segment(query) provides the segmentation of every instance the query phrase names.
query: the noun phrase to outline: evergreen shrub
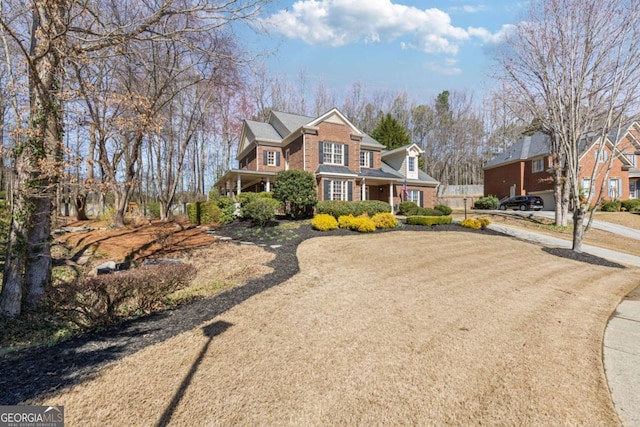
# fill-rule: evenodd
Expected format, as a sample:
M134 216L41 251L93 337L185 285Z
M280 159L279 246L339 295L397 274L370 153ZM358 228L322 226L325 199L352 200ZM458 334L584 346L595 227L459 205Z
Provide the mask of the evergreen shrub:
M439 215L441 216L409 216L406 221L408 225L422 225L426 226L451 224L452 220L451 216L445 216Z

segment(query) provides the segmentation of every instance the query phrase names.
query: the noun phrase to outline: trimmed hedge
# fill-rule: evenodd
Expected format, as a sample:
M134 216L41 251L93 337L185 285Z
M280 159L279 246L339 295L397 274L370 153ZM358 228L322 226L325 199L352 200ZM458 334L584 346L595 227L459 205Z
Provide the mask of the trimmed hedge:
M411 216L419 215L418 211L419 211L420 207L416 204L414 202L408 201L404 201L399 204L399 207L398 212L400 215Z
M493 195L488 195L490 196L483 197L474 202L474 209L493 210L498 209L499 205L499 199Z
M630 199L621 202L621 206L628 212L640 212L640 199Z
M247 203L244 203L241 208L241 214L243 218L248 219L258 224L263 225L267 224L271 220L275 219L277 211L279 210L281 205L279 201L271 198L258 196Z
M410 201L400 202L398 213L401 215L410 216L441 216L446 214L442 213L444 212L437 209L428 208L424 208L420 207L413 202ZM451 209L444 205L439 205L442 206L451 213Z
M435 206L435 210L439 211L444 215L451 215L452 211L452 210L449 206L441 204L439 204Z
M219 224L222 216L222 211L215 202L196 202L196 203L187 203L187 215L190 223L198 225L203 224L209 225L210 224Z
M422 225L426 226L451 224L452 220L452 216L446 216L441 215L437 216L409 216L406 220L408 225Z
M616 212L620 211L621 206L621 202L617 200L612 200L614 201L609 201L603 202L600 208L601 211L606 212Z
M371 201L319 201L316 207L316 214L328 214L338 218L341 216L352 215L356 217L365 214L371 217L378 213L389 212L391 211L391 206L386 202L369 200Z

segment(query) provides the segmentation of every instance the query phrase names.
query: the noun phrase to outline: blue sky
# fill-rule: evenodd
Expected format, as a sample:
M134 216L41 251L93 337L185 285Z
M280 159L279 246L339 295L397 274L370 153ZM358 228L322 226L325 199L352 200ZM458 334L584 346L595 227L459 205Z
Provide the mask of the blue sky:
M303 66L311 85L322 79L331 90L341 94L356 81L362 82L368 92L407 90L411 98L426 103L443 90L470 89L479 97L491 82L488 76L491 50L518 19L527 3L504 0L433 0L429 1L411 0L275 0L262 14L260 22L269 34L247 34L247 47L252 50L266 50L274 53L265 60L269 69L294 80Z

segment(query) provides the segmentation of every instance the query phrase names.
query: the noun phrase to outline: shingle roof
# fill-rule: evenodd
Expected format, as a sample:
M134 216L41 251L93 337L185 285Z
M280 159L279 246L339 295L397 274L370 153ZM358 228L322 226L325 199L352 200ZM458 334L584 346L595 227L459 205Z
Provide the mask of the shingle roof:
M421 181L437 183L438 181L434 178L429 175L423 171L422 170L418 170L418 174L420 182Z
M550 137L542 132L538 132L531 136L526 136L521 138L505 151L501 153L485 164L485 168L515 161L528 159L544 155L550 153Z
M247 126L254 135L255 139L262 140L266 139L269 140L281 140L282 138L274 128L268 123L246 120Z
M275 117L284 125L288 132L288 135L282 135L283 139L291 133L314 120L313 117L304 116L295 114L287 113L276 111L272 111L271 114Z
M327 165L321 164L323 165L319 165L315 172L316 174L325 173L337 174L346 175L357 175L347 167L343 166Z
M362 168L359 176L367 178L376 178L397 179L401 179L402 177L399 173L391 173L387 171L380 169L372 169Z
M384 145L380 143L369 135L365 134L361 142L361 146L365 147L366 148L371 148L384 149L385 147Z

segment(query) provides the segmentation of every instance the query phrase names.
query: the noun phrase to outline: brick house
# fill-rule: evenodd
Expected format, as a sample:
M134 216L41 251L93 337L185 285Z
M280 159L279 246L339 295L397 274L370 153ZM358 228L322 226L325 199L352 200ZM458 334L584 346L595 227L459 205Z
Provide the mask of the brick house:
M553 191L553 175L550 151L550 137L538 131L534 135L522 137L504 152L499 154L484 166L484 195L494 195L501 199L509 196L530 194L543 197L545 210L552 210L556 207ZM587 191L592 184L597 189L603 183L604 173L599 173L595 183L591 183L590 175L595 165L605 171L610 157L614 155L612 168L607 179L604 198L609 200L614 199L625 200L631 198L640 198L640 171L637 166L640 155L640 127L636 122L629 126L615 145L608 138L602 155L597 159L599 139L585 138L583 152L579 160L581 165L580 184L582 189Z
M266 122L244 120L237 158L239 168L230 170L216 182L215 187L223 194L234 195L246 191L270 191L277 172L290 169L300 169L313 173L317 179L319 200L374 200L385 201L395 208L402 200L411 200L424 207L435 206L438 182L418 168L418 159L422 151L417 145L411 144L388 152L383 145L355 127L341 112L335 108L317 118L273 111Z

